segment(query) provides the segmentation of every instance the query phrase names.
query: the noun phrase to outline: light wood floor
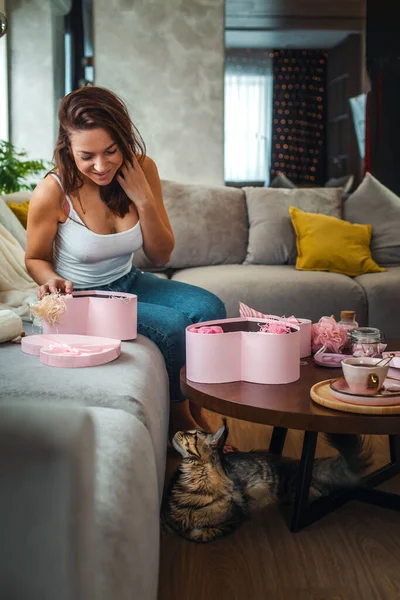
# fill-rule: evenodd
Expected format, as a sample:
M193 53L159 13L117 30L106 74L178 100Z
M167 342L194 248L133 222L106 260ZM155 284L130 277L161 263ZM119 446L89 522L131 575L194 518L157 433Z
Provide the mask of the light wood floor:
M396 512L354 502L348 504L297 534L290 534L278 508L274 507L246 523L233 534L210 544L200 545L188 542L172 534L162 535L159 589L159 600L400 600L400 515ZM272 428L244 422L230 420L230 441L244 450L268 446ZM387 438L372 437L375 453L375 468L388 461ZM289 432L284 454L299 457L302 439L301 432ZM387 490L400 492L400 475L383 486ZM169 457L167 468L167 477L176 469L179 459ZM329 455L331 451L322 440L318 446L318 456ZM220 417L210 414L210 419L217 429L220 424Z

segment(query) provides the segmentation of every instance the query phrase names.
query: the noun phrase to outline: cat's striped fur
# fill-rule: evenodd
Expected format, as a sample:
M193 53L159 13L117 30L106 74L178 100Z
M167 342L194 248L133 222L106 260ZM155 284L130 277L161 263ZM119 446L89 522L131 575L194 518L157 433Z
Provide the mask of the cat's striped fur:
M162 518L164 525L191 541L200 542L209 542L234 530L247 518L251 512L271 504L293 500L299 461L274 456L265 451L223 453L223 448L228 435L228 429L225 422L216 435L199 430L179 432L173 437L173 445L183 458L182 463L172 479L162 506ZM313 476L310 491L310 502L339 488L356 485L371 462L371 451L367 449L361 438L355 435L332 434L326 436L327 440L340 453L335 457L316 459L314 463Z

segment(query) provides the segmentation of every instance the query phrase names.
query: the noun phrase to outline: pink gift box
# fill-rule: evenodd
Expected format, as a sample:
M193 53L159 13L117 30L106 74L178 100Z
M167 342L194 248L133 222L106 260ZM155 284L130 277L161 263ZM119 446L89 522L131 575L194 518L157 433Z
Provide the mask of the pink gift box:
M273 384L289 383L298 380L300 376L300 349L301 343L300 326L290 324L291 332L284 334L276 334L261 332L258 323L269 323L272 319L248 318L235 318L218 321L210 321L189 326L186 330L186 375L189 380L200 383L223 383L237 381L245 381L254 383ZM199 327L216 325L223 327L224 333L200 334L194 331Z
M308 319L297 319L299 323L300 327L300 354L301 358L309 357L312 353L312 321Z
M132 294L101 291L77 291L65 297L67 309L60 317L59 322L53 326L43 319L43 334L75 334L108 337L120 340L129 340L137 338L137 296Z
M96 366L104 364L112 361L119 357L121 353L121 341L105 337L79 335L57 334L45 334L43 335L34 335L23 337L21 341L21 349L24 353L36 356L39 356L41 363L49 366L67 368L76 368Z

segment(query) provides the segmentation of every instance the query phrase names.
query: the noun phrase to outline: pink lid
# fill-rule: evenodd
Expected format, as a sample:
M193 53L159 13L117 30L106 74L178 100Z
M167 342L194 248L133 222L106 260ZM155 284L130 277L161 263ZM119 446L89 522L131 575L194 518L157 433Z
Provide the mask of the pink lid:
M77 368L101 365L114 360L121 354L121 342L111 338L69 334L46 334L44 335L33 335L22 338L21 343L21 350L25 353L32 355L39 356L41 363L50 366L65 368Z

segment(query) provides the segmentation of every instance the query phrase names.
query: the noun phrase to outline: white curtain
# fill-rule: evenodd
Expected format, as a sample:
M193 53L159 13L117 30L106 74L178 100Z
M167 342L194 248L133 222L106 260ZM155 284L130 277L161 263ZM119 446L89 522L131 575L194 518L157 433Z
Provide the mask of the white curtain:
M225 181L263 181L268 186L271 154L272 110L273 85L272 60L269 55L269 51L238 51L227 51L225 73Z

